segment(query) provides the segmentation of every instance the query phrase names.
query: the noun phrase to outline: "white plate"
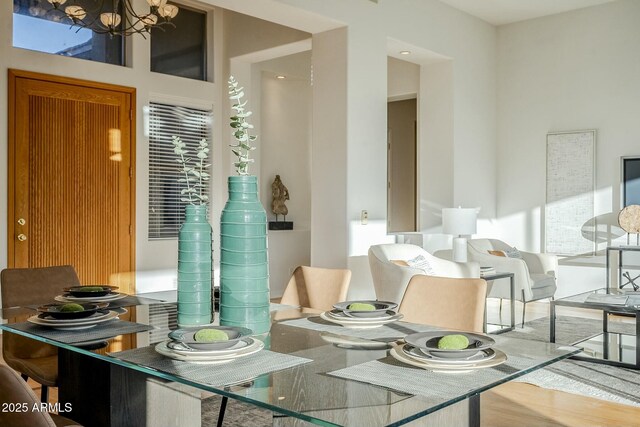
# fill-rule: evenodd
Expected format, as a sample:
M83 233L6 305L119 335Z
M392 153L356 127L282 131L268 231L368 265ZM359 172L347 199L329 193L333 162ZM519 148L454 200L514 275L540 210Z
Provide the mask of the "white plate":
M328 312L324 312L319 315L322 319L348 328L357 329L371 329L379 327L389 323L392 323L398 321L403 318L403 314L398 314L387 319L365 319L343 318L332 316Z
M166 345L169 340L158 343L155 348L156 352L164 356L171 358L175 360L193 363L212 364L219 364L228 363L239 358L247 356L256 353L264 348L264 343L259 340L255 340L252 338L247 338L253 342L251 344L233 353L224 355L211 355L193 354L195 355L178 353L168 348Z
M128 294L120 293L113 293L113 295L108 295L101 297L73 297L69 295L68 296L60 295L53 298L57 301L62 302L109 302L118 300L124 298L128 296Z
M452 373L462 373L485 368L497 366L503 363L507 360L507 355L498 349L494 349L495 353L494 357L488 360L476 362L469 364L460 365L449 363L434 362L426 359L417 360L409 356L403 351L403 346L407 344L401 344L393 347L390 351L390 355L397 360L403 363L413 366L437 372Z
M362 338L350 337L321 331L320 336L324 341L334 344L338 347L349 349L355 348L360 349L388 349L394 341L389 342L370 340Z
M29 322L42 326L48 327L61 330L75 330L88 329L105 322L110 321L118 317L118 313L114 311L109 311L109 313L100 319L89 322L78 322L76 318L76 323L71 323L67 320L63 321L58 321L46 320L38 318L38 315L33 316L28 319Z
M437 364L466 365L472 364L494 358L497 355L493 349L488 349L479 351L474 355L470 357L457 359L436 357L424 352L422 349L419 349L410 345L405 345L402 349L405 354L406 355L414 359L421 361L428 361Z
M254 345L254 338L246 337L238 341L230 347L216 350L208 350L188 349L184 350L180 349L181 343L172 340L167 343L167 348L172 351L176 353L189 356L192 355L205 355L203 356L212 355L227 355L236 353L241 350L251 345ZM177 345L178 348L170 346L172 345Z
M96 312L89 316L84 318L72 319L56 319L51 316L43 317L45 318L39 317L43 314L38 314L38 318L42 324L43 323L54 325L74 324L75 325L84 324L82 323L90 324L102 319L110 315L110 313L107 309L103 309Z

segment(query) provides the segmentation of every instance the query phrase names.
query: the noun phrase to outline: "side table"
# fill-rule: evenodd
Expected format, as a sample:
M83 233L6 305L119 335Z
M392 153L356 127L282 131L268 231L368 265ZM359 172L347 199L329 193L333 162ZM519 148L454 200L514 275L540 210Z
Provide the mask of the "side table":
M486 281L490 281L509 278L510 284L510 325L507 327L503 327L503 325L498 325L502 327L490 332L494 334L499 334L514 330L515 328L515 286L514 273L506 272L497 272L495 273L483 275L482 274L480 278ZM487 332L487 314L486 303L485 305L485 313L484 332Z
M616 251L619 253L618 258L618 266L617 270L618 276L618 287L622 286L621 285L622 277L623 257L623 253L627 251L634 252L640 252L640 246L608 246L606 249L606 289L609 290L610 288L610 255L611 251Z

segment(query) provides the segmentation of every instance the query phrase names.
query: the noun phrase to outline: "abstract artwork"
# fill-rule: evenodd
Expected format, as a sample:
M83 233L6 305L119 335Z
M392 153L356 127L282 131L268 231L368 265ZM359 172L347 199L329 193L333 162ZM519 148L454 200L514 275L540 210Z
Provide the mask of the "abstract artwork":
M566 255L593 254L595 250L595 238L589 238L589 233L583 233L583 225L594 218L595 192L595 152L596 130L587 130L583 131L550 133L547 136L547 171L545 217L545 252Z

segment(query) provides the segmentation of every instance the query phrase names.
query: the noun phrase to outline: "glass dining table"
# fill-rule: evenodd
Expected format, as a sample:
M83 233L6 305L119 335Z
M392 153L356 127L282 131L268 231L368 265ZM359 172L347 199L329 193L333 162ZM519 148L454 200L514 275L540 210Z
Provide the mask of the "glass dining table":
M14 333L58 347L59 402L68 403L72 411L62 414L84 425L95 427L108 426L200 426L203 418L201 400L204 392L222 395L222 408L230 398L273 412L272 425L371 426L398 426L411 423L422 425L480 425L480 397L485 391L578 353L580 348L495 335L495 347L506 355L507 360L498 366L454 372L434 371L408 365L392 357L389 352L409 333L437 330L430 326L399 322L372 329L352 329L333 324L320 318L317 311L275 304L271 307L272 325L269 333L256 337L264 342L264 350L224 364L207 365L166 358L156 350L175 326L175 302L151 294L127 298L114 307L120 313L127 313L127 320L115 319L90 329L59 331L25 321L26 317L37 314L36 307L16 307L2 309L2 333ZM97 349L108 342L126 342L126 346Z

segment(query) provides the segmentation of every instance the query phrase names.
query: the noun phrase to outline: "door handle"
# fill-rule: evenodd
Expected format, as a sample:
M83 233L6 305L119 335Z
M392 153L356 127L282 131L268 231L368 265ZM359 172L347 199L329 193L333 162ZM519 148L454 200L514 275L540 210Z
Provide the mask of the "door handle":
M27 240L27 236L26 235L21 233L17 237L18 240L22 242L26 240Z
M26 224L26 220L23 218L19 218L21 219L18 219L17 223L22 226L24 226Z

